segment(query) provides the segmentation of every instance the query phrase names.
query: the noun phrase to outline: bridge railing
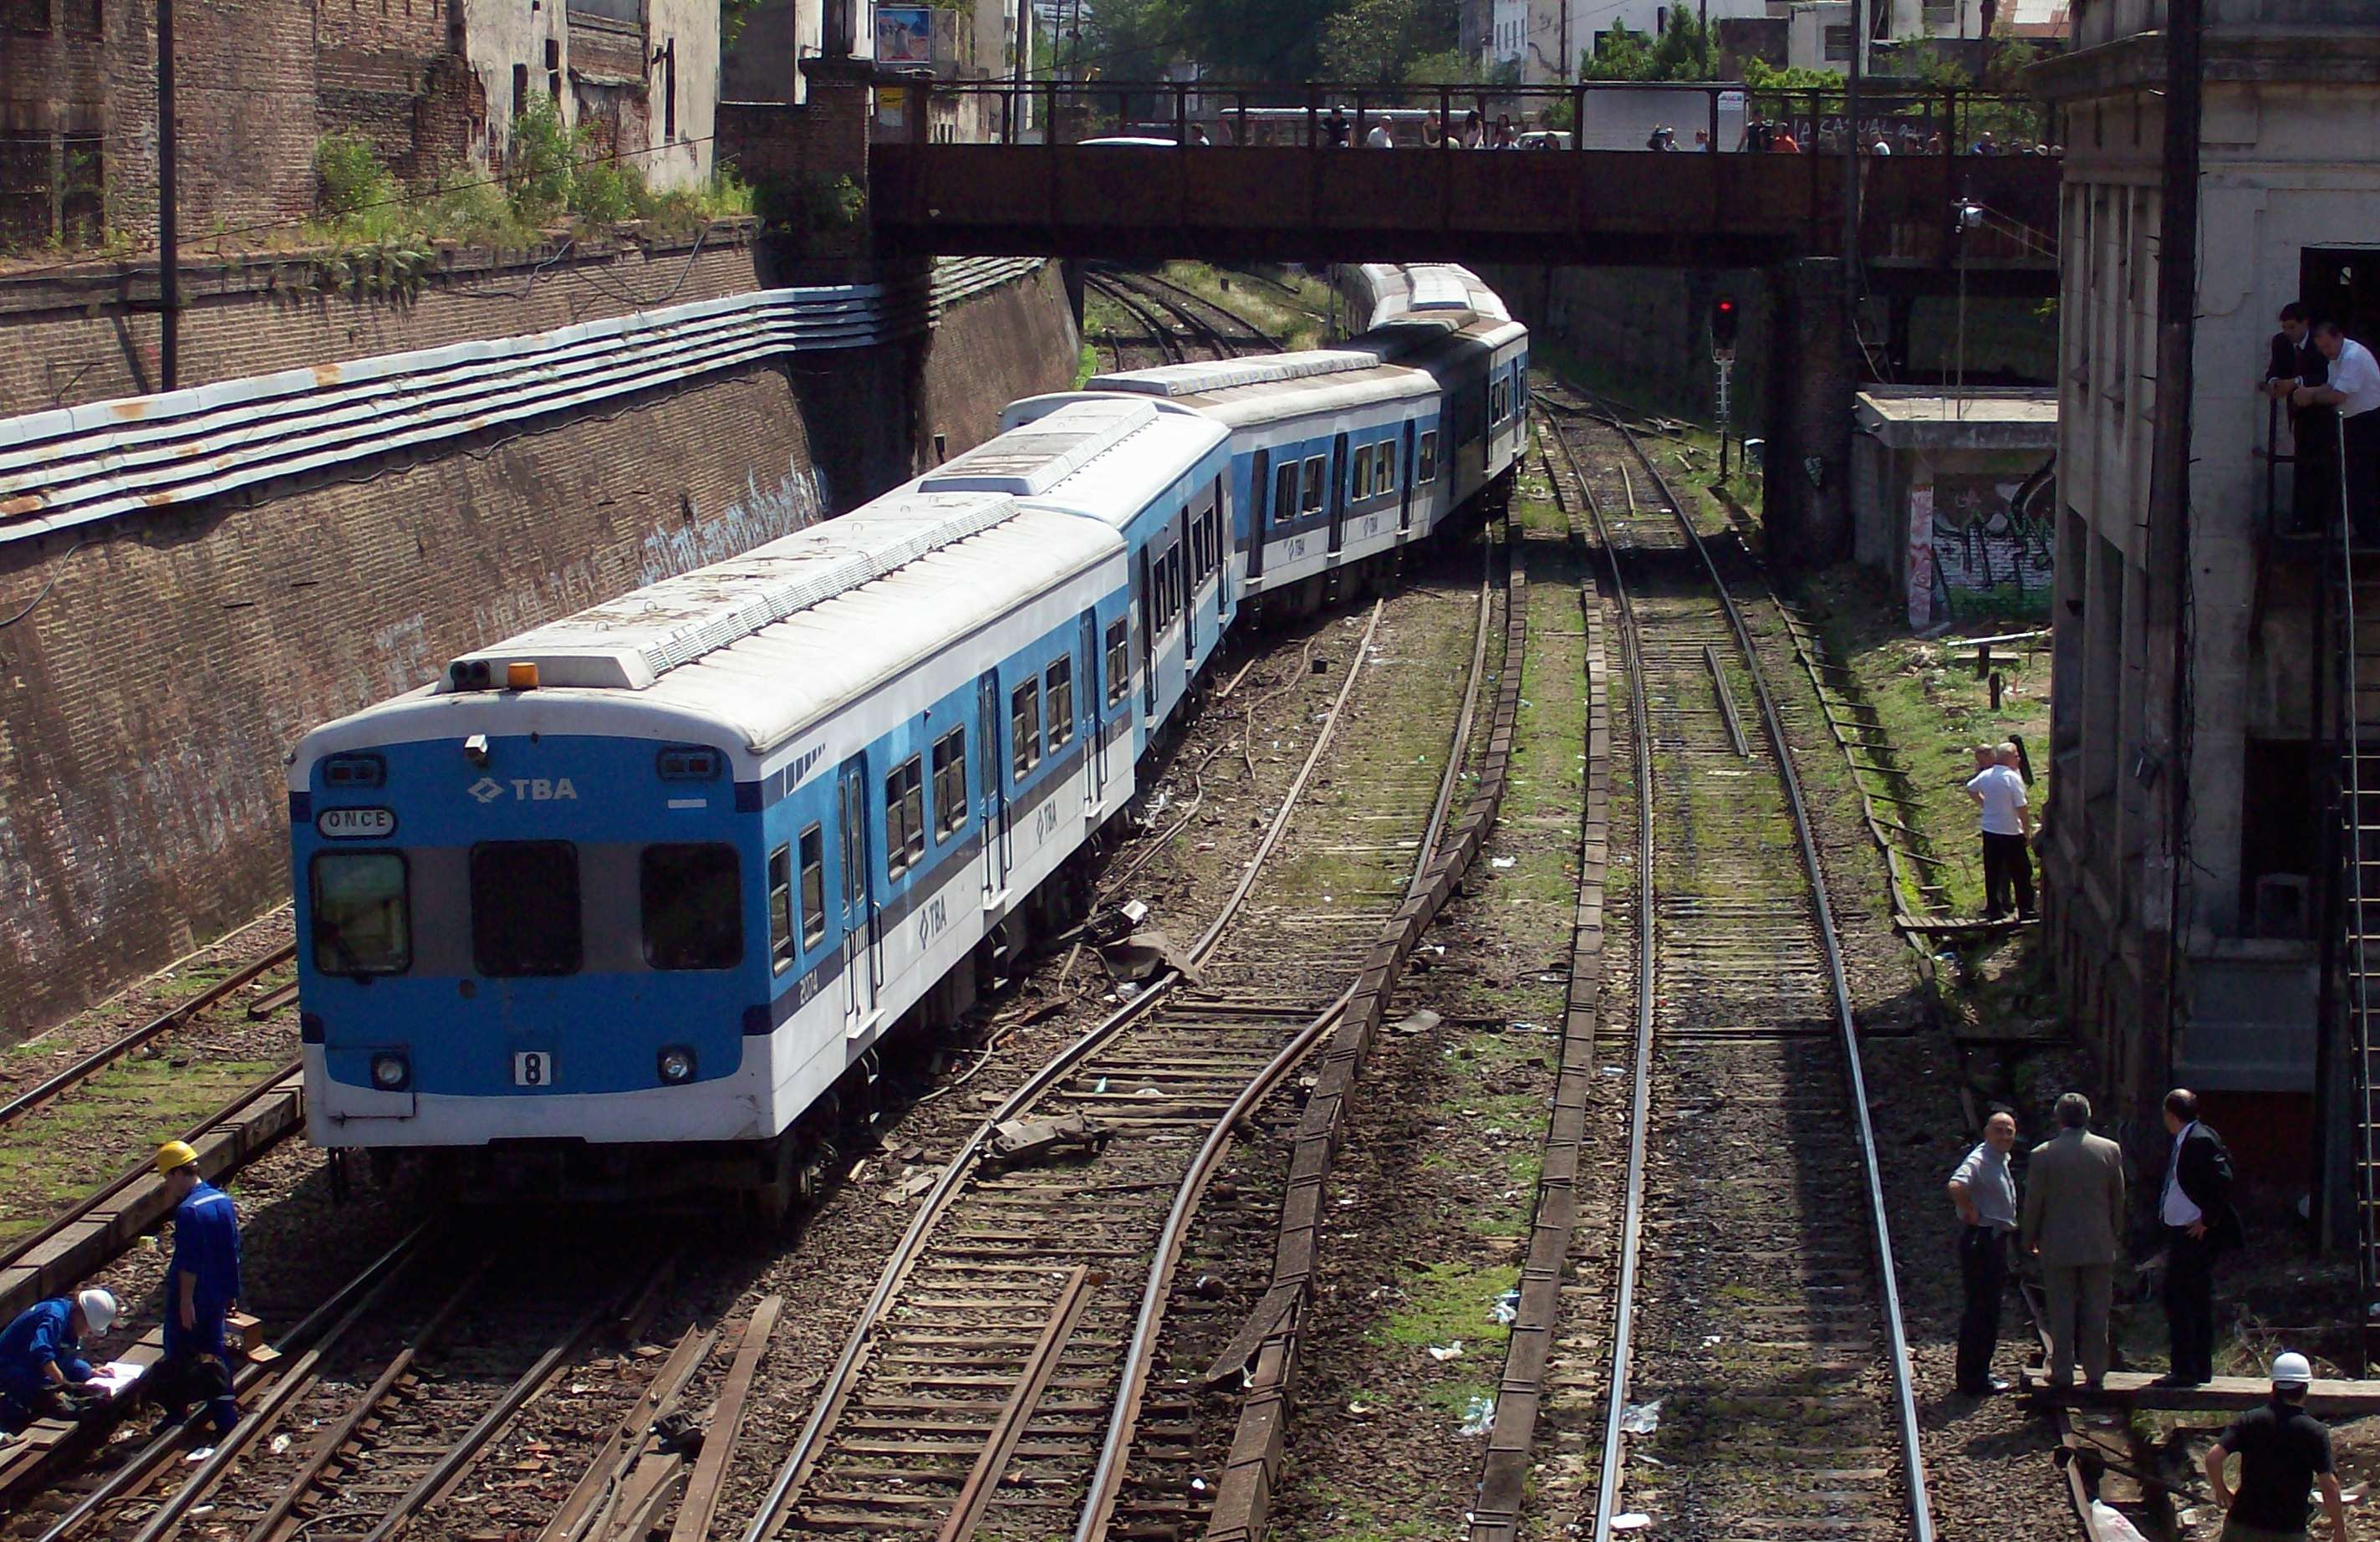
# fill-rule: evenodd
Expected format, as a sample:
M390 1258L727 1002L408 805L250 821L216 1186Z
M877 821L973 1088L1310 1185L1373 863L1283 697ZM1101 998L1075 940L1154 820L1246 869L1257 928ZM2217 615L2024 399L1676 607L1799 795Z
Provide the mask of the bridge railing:
M930 81L937 101L976 99L978 120L1002 142L1060 145L1123 139L1196 148L1258 147L1585 150L1843 153L1846 113L1842 89L1755 90L1741 82L1586 82L1538 86L1275 84L1155 81ZM2058 154L2050 107L2036 98L1948 88L1902 87L1874 80L1864 86L1857 114L1862 154Z

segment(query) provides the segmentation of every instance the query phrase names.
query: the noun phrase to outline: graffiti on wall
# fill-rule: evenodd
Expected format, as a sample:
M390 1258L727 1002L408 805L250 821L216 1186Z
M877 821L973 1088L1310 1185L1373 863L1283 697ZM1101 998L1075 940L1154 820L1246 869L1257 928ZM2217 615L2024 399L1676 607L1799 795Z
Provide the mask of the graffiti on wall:
M2027 474L1948 473L1912 487L1909 515L1908 608L1911 627L1922 630L1969 615L2019 616L2046 612L2054 581L2054 458Z

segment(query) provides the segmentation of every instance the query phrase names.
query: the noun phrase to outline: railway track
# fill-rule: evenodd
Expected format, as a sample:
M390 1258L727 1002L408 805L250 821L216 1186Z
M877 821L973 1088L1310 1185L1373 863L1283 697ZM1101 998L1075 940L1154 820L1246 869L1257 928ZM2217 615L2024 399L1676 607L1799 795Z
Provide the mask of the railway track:
M1124 268L1102 267L1099 274L1110 284L1126 290L1178 319L1221 358L1254 349L1275 352L1283 351L1283 344L1252 322L1224 305L1159 275Z
M1100 274L1085 274L1086 287L1109 300L1142 328L1149 345L1156 349L1163 364L1184 362L1189 357L1182 339L1166 322L1155 305L1124 286ZM1109 345L1114 369L1121 371L1128 367L1123 354L1127 343L1110 335Z
M1843 966L1815 846L1779 716L1726 573L1627 428L1545 391L1548 468L1565 508L1604 554L1630 708L1614 725L1615 753L1632 758L1636 889L1606 898L1611 958L1597 1058L1630 1068L1626 1170L1612 1177L1621 1243L1601 1295L1572 1291L1540 1387L1596 1386L1600 1398L1548 1398L1534 1433L1499 1426L1499 1445L1601 1452L1550 1476L1536 1498L1549 1528L1570 1511L1602 1542L1624 1514L1650 1513L1663 1536L1718 1538L1899 1537L1933 1537L1881 1186ZM1510 1462L1479 1509L1503 1520L1473 1528L1475 1542L1519 1535L1529 1518Z
M1113 1528L1196 1527L1204 1496L1148 1472L1181 1450L1197 1400L1177 1378L1151 1379L1190 1223L1219 1163L1336 1022L1377 935L1403 901L1413 871L1461 782L1451 764L1457 743L1416 764L1367 766L1359 797L1341 790L1320 807L1304 801L1326 763L1343 780L1348 751L1328 759L1351 699L1399 662L1377 652L1378 606L1329 715L1223 912L1171 971L1050 1062L980 1126L942 1172L885 1270L745 1536L747 1541L809 1534L1103 1537ZM1002 1131L1031 1130L1040 1120L1075 1133L1074 1151L1014 1163L1001 1159ZM1299 894L1327 863L1330 888L1319 908ZM1463 700L1475 703L1481 650L1474 645Z

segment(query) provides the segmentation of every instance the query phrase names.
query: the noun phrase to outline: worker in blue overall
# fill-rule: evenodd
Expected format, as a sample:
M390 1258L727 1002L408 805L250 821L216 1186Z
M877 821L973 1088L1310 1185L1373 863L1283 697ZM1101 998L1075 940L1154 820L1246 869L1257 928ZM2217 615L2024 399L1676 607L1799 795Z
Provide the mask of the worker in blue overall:
M228 1435L237 1416L232 1377L233 1361L225 1343L226 1315L236 1307L240 1292L240 1256L237 1220L231 1198L201 1179L194 1149L176 1140L161 1147L155 1162L174 1205L174 1254L165 1284L164 1357L143 1386L164 1411L167 1426L182 1422L193 1403L203 1402L214 1435Z
M117 1316L117 1303L110 1291L88 1288L72 1297L44 1298L25 1310L0 1331L0 1433L18 1434L37 1418L70 1418L102 1392L88 1386L93 1370L83 1355L83 1340L107 1331Z

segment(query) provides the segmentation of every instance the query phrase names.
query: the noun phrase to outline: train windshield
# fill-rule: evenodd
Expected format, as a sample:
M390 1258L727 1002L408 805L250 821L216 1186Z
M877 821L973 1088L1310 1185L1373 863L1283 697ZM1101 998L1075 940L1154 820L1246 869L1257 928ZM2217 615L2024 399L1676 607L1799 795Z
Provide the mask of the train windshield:
M712 970L732 968L741 961L742 941L738 862L733 847L718 843L651 845L644 849L640 861L640 892L644 949L647 961L655 970Z
M574 845L556 841L508 841L481 843L471 849L469 865L474 959L480 973L492 977L567 975L580 970L583 950L577 854Z
M407 863L402 855L394 851L331 851L317 853L310 865L310 898L315 968L325 974L352 975L401 973L409 967L410 945Z

